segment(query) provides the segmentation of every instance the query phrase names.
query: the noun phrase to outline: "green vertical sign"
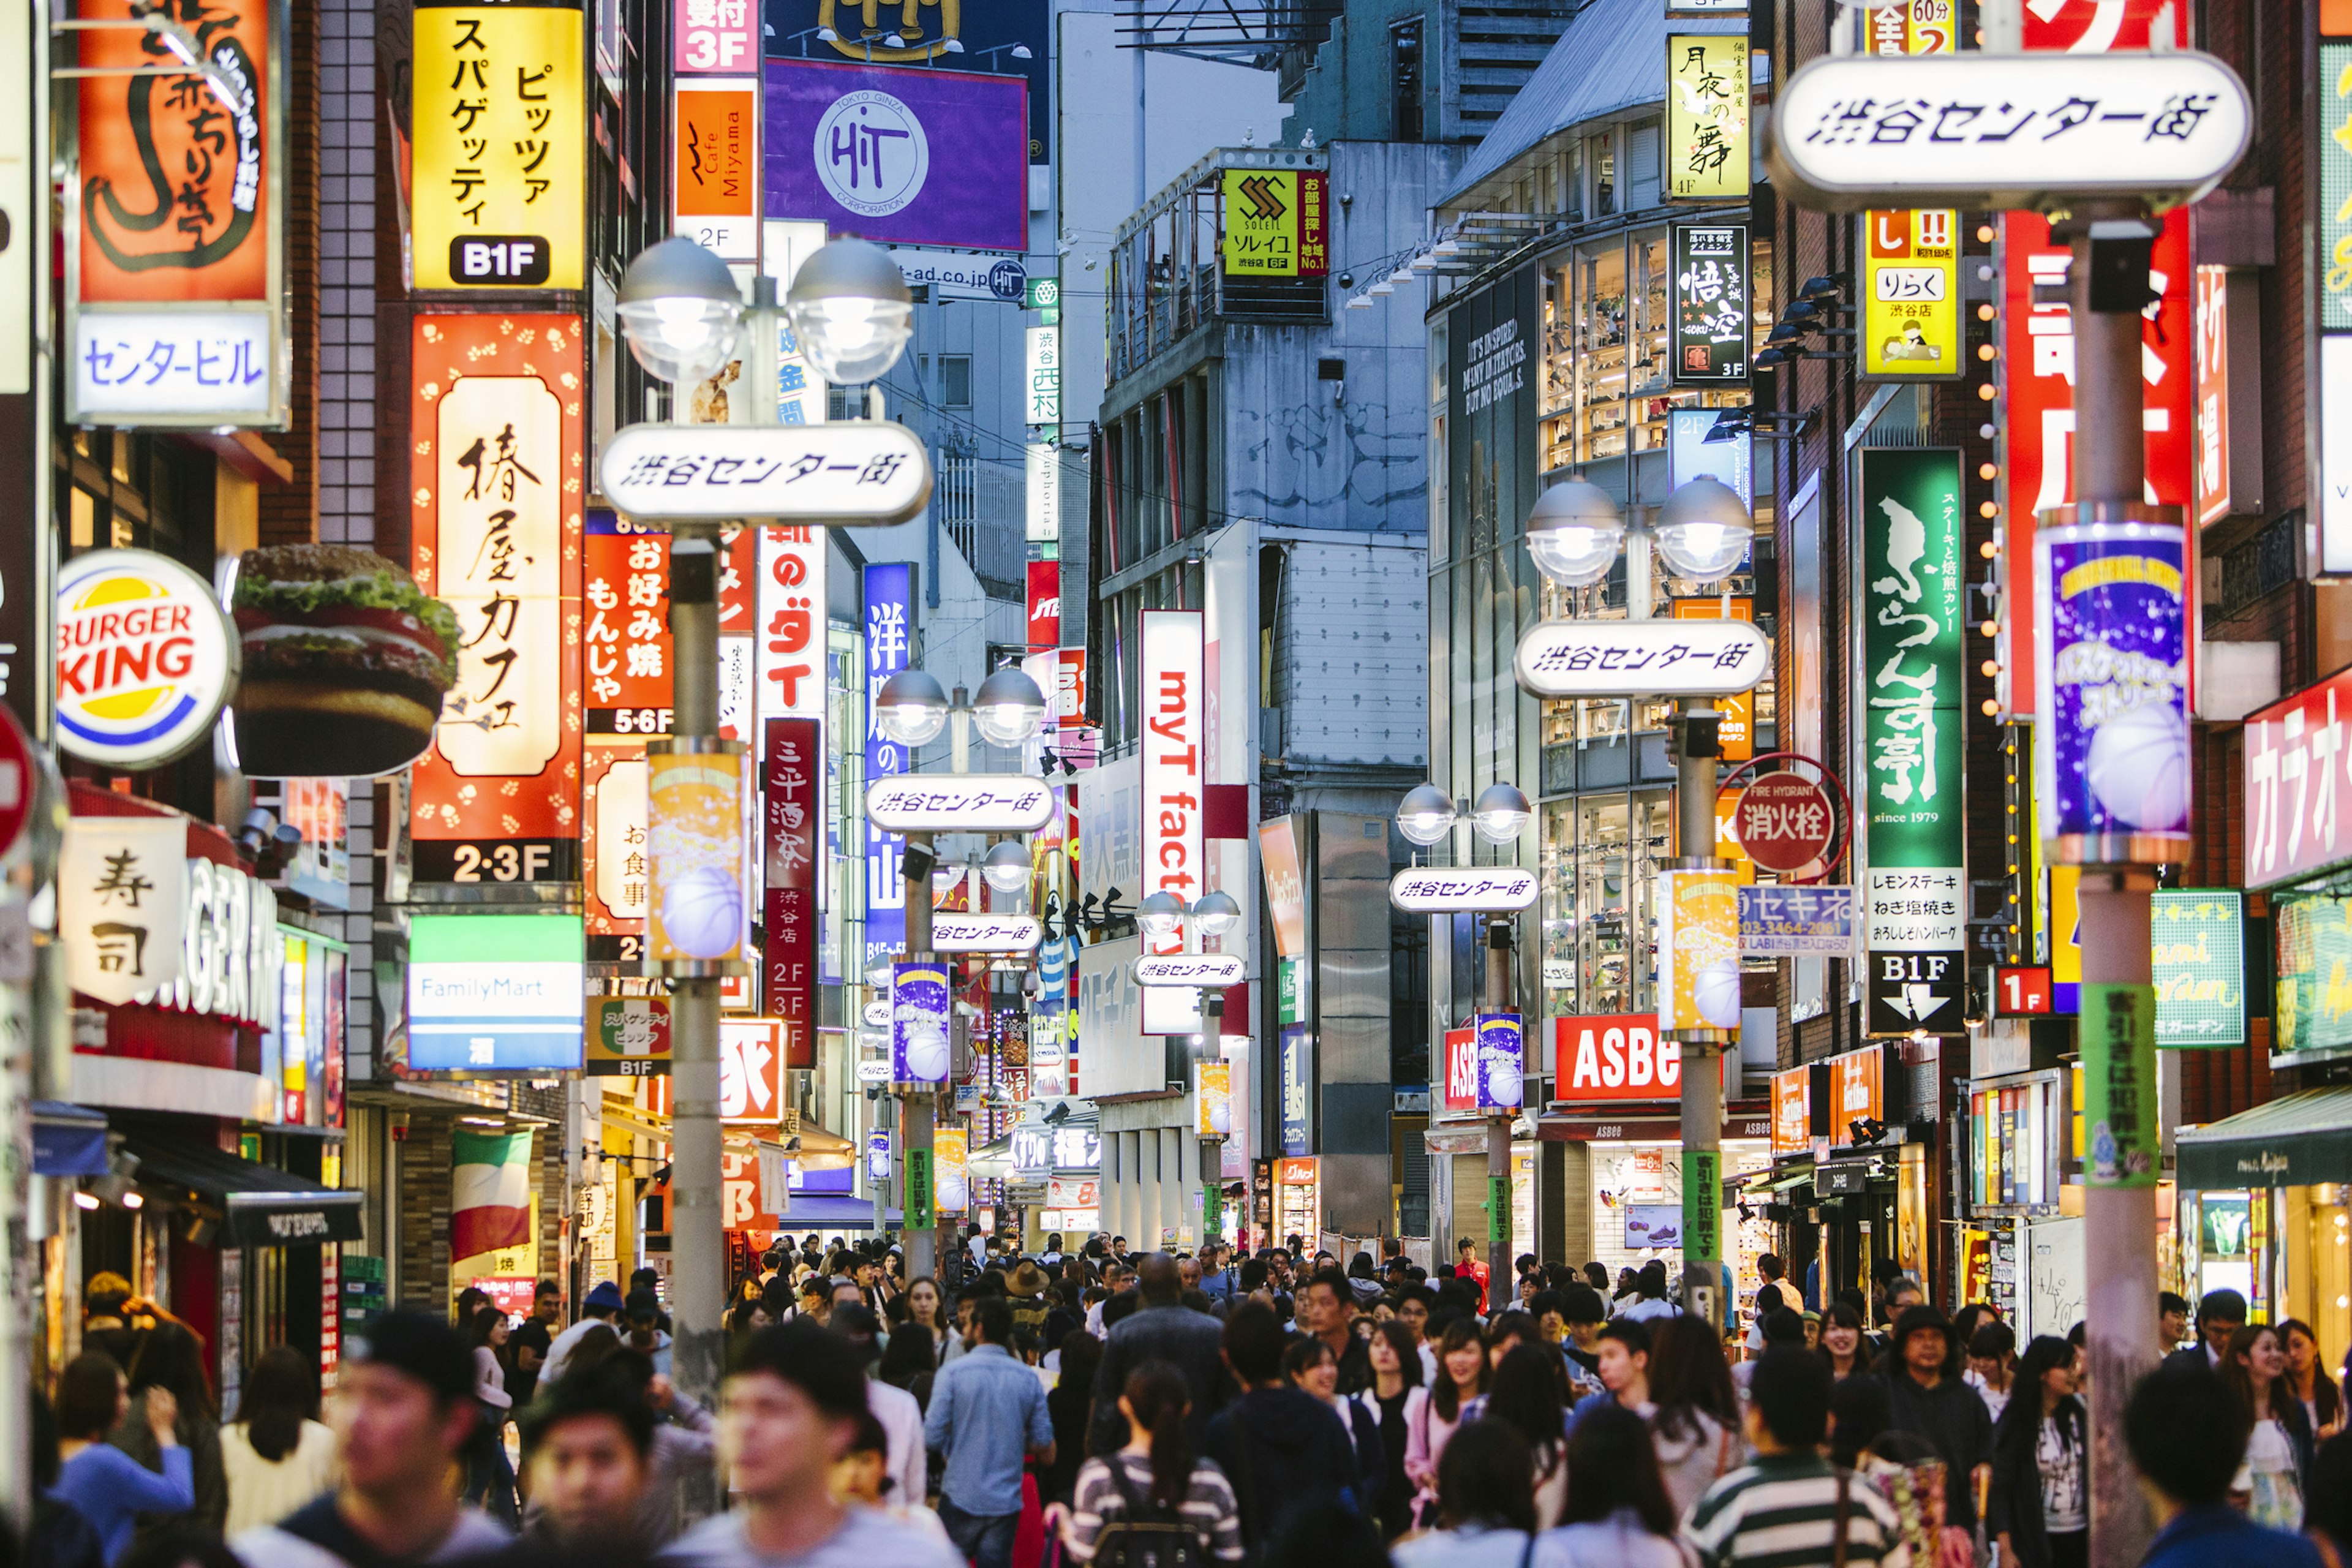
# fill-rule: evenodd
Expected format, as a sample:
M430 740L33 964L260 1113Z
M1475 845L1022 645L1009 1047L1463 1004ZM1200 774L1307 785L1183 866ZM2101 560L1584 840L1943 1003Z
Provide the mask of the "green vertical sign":
M1867 1032L1874 1036L1964 1032L1967 895L1963 817L1965 639L1961 457L1956 448L1865 448L1858 455L1863 647L1859 669L1863 747L1855 789L1862 826L1868 987Z
M1202 1187L1203 1242L1219 1235L1222 1209L1222 1193L1220 1182L1213 1176Z
M906 1187L902 1206L905 1226L910 1230L929 1229L934 1226L933 1201L933 1153L929 1148L914 1148L908 1151L905 1158Z
M1685 1148L1682 1154L1683 1253L1685 1259L1721 1258L1720 1221L1722 1191L1720 1151Z
M2089 1185L2114 1188L2153 1187L2158 1182L2159 1147L2158 1125L2158 1096L2156 1052L2156 998L2152 986L2084 984L2080 988L2079 1043L2082 1054L2087 1149L2086 1179Z
M2156 998L2155 1039L2159 1048L2231 1047L2247 1043L2242 891L2233 889L2173 889L2157 890L2152 897L2152 971Z
M1304 959L1285 957L1279 960L1277 992L1278 1023L1285 1025L1303 1023L1302 1000Z
M1508 1226L1512 1200L1511 1184L1507 1176L1490 1176L1488 1202L1489 1217L1488 1237L1490 1258L1498 1269L1504 1265L1503 1254L1508 1240Z

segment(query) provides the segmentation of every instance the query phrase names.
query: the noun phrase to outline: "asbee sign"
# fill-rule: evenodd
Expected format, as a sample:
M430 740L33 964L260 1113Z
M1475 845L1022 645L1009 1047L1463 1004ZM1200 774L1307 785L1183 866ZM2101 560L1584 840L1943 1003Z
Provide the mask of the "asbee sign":
M1567 1101L1637 1101L1672 1099L1679 1096L1681 1080L1680 1046L1675 1042L1661 1040L1655 1014L1602 1016L1570 1016L1555 1018L1555 1097Z

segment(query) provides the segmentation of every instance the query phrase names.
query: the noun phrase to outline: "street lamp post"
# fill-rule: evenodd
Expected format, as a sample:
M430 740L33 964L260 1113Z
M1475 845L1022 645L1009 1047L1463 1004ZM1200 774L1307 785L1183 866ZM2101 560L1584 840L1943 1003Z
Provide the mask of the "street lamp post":
M1531 511L1526 535L1531 557L1544 576L1562 587L1587 588L1607 577L1622 547L1627 563L1628 619L1643 622L1653 618L1653 555L1676 576L1705 586L1721 583L1738 568L1753 540L1753 524L1743 499L1718 479L1702 475L1677 488L1641 530L1630 537L1614 501L1595 485L1573 479L1546 489ZM1721 1208L1722 1054L1730 1030L1681 1021L1666 1033L1681 1047L1681 1136L1685 1213L1715 1216ZM1714 855L1719 717L1711 696L1681 697L1674 721L1676 737L1676 823L1682 853L1671 869L1719 872L1729 865ZM1720 1327L1724 1311L1720 1223L1685 1223L1684 1307Z
M1181 958L1203 956L1205 939L1221 939L1238 926L1242 908L1230 895L1214 889L1190 904L1171 891L1162 889L1147 895L1137 906L1137 921L1141 933L1151 942L1180 941ZM1240 959L1212 954L1190 973L1172 976L1152 971L1171 955L1147 954L1137 961L1135 973L1144 986L1193 987L1199 991L1200 1027L1187 1054L1191 1064L1201 1068L1222 1058L1223 990L1228 984L1238 984L1245 972ZM1195 1117L1204 1244L1219 1223L1223 1136L1201 1133ZM1206 1092L1202 1073L1183 1070L1171 1055L1167 1061L1167 1077L1171 1081L1181 1076L1192 1083L1196 1097Z

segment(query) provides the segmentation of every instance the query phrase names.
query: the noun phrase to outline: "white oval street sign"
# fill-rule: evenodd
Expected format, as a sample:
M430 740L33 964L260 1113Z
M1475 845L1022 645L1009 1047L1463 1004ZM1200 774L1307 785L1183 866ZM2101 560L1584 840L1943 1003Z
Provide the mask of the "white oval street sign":
M861 1013L861 1020L866 1026L887 1029L891 1022L890 1003L886 999L877 999L866 1004Z
M845 525L888 525L918 515L932 489L932 474L924 447L909 428L889 421L850 421L803 426L636 425L620 431L606 447L600 467L604 494L620 513L639 521L768 519Z
M1536 875L1529 870L1506 867L1469 868L1415 868L1397 874L1391 884L1391 902L1398 910L1419 913L1473 912L1514 912L1533 905L1539 890Z
M1770 668L1771 641L1748 622L1724 620L1555 620L1538 623L1518 644L1516 658L1517 680L1524 690L1539 697L1723 697L1750 690Z
M1044 827L1053 818L1053 789L1042 780L1018 774L899 774L875 780L866 791L866 816L875 827L899 833L920 831L1029 832Z
M933 915L931 950L941 953L961 952L1020 953L1034 951L1042 940L1043 929L1039 920L1024 916L938 912Z
M1132 965L1133 977L1140 987L1181 987L1201 989L1225 989L1242 984L1245 976L1244 960L1238 954L1207 953L1203 954L1176 953L1139 957Z
M889 1082L891 1068L888 1061L881 1059L860 1060L856 1067L857 1082L867 1084L877 1084Z
M1808 207L1851 211L1876 207L2043 208L2096 196L2137 199L2159 208L2195 201L2231 171L2247 148L2251 115L2247 91L2229 66L2203 52L2049 53L1821 57L1801 68L1780 91L1769 121L1766 158L1775 184Z

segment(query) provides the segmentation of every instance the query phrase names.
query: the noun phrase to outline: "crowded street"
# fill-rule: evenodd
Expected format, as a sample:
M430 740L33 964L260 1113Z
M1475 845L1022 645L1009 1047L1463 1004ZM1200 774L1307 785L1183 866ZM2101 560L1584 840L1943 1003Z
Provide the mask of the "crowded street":
M2352 1568L2352 0L54 0L0 25L0 1540L36 1568Z

